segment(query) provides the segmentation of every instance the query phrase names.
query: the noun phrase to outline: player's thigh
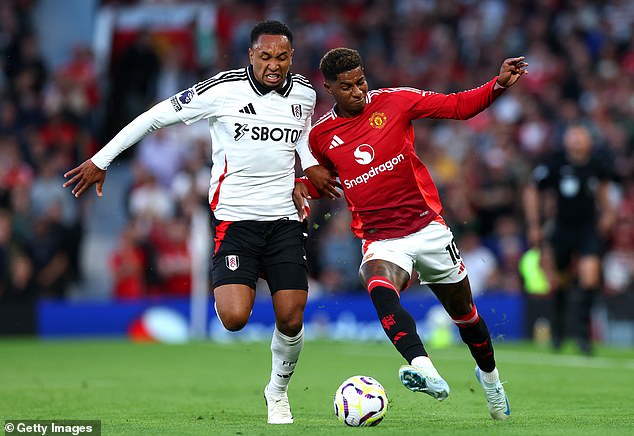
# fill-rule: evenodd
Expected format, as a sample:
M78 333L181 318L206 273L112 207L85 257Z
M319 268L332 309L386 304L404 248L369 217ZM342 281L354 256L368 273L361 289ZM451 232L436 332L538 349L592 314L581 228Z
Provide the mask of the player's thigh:
M571 263L573 254L576 248L579 236L577 233L562 225L557 225L552 234L548 239L548 243L552 250L556 270L561 273L567 270Z
M400 290L406 288L409 282L413 268L414 263L414 259L411 253L411 243L404 238L393 238L395 239L378 240L374 241L364 240L362 245L363 249L363 258L359 270L360 279L366 287L371 278L378 276L387 278Z
M272 224L267 242L261 260L263 273L272 294L282 290L308 290L308 283L307 274L308 268L305 247L305 243L307 236L307 231L304 224L297 221L279 220Z
M244 285L252 289L256 289L256 284L261 272L261 258L265 241L263 237L265 228L263 223L248 221L232 222L234 223L220 222L216 227L216 248L212 258L212 289L225 285Z
M593 256L600 257L603 251L604 245L604 241L595 225L587 225L574 232L575 236L574 241L576 242L575 251L579 256Z
M308 291L307 264L305 246L307 231L305 224L297 221L285 220L279 220L271 224L266 245L262 259L264 276L271 292L277 327L279 331L288 336L295 336L300 332L303 325L303 315L306 304Z

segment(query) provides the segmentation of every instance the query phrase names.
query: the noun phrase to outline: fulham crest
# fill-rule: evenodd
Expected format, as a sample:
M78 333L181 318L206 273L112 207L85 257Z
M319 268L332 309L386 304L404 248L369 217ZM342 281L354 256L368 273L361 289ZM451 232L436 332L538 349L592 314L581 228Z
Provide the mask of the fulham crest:
M237 255L229 255L225 256L225 263L227 267L229 270L234 271L238 269L239 265L239 259Z
M302 116L302 109L300 104L294 104L291 106L293 115L296 119L300 120Z

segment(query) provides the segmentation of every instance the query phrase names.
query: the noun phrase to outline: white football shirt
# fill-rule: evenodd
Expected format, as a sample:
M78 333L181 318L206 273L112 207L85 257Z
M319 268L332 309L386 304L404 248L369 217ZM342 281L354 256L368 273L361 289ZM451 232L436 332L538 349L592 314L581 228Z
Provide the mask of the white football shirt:
M292 198L295 174L295 151L299 154L303 169L319 164L310 152L307 141L317 94L304 76L289 72L285 84L277 90L270 90L255 80L251 66L244 68L222 72L158 104L138 117L114 137L92 160L100 168L105 169L115 157L146 134L156 129L180 122L188 124L204 119L208 119L212 143L212 164L209 195L210 206L216 218L223 221L299 219Z

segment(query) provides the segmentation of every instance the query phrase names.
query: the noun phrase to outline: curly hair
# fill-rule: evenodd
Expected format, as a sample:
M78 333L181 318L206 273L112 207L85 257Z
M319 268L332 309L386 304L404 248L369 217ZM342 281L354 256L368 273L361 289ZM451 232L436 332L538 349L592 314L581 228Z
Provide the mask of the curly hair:
M336 81L338 74L352 70L358 67L362 67L362 60L358 51L350 48L335 48L328 51L322 58L320 62L319 67L325 79L332 82Z
M257 24L252 28L250 35L250 42L252 47L261 35L282 35L286 36L291 44L292 46L293 39L293 35L290 29L285 24L278 21L271 20L267 21L264 21Z

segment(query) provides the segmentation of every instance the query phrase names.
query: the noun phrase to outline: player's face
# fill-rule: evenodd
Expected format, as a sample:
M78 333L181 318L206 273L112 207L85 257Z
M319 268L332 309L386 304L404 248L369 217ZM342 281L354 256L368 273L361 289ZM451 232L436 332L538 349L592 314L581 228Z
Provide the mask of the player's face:
M358 67L352 70L338 74L336 82L327 82L325 86L329 93L332 94L337 104L338 114L343 117L348 117L355 116L361 113L365 107L366 101L366 97L368 90L368 85L362 67Z
M257 81L270 88L276 88L283 85L292 62L293 49L287 37L283 35L261 35L249 50L249 58L254 70L254 74Z
M589 132L585 127L575 126L567 130L564 136L564 145L569 158L576 163L584 163L591 154L592 146L592 141Z

